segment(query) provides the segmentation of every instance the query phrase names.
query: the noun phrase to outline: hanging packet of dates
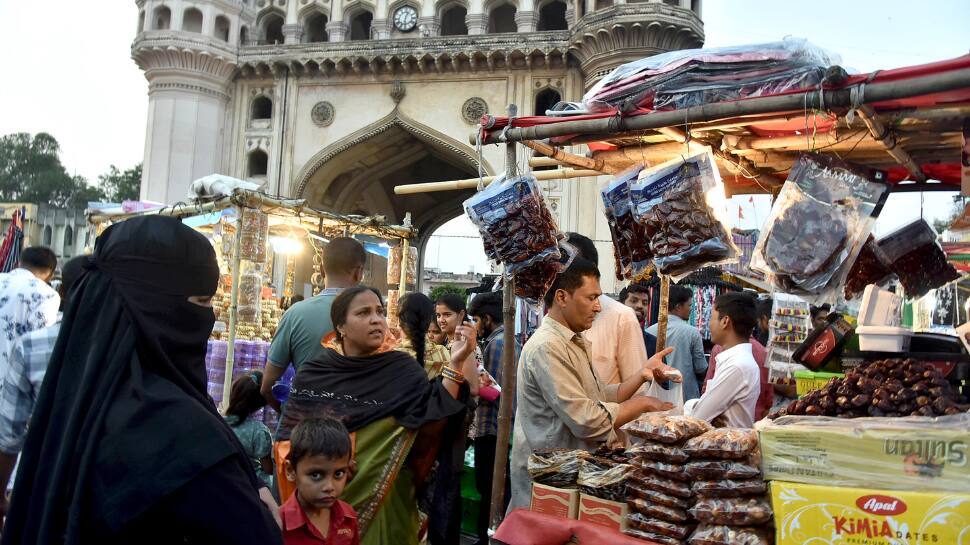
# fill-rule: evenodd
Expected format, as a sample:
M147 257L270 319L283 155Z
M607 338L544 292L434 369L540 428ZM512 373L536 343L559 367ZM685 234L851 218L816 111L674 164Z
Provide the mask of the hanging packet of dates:
M530 175L511 178L500 178L464 202L465 213L478 228L483 240L484 248L487 258L504 263L506 274L516 279L516 295L534 301L541 299L558 274L571 260L571 256L564 252L559 242L563 237L547 207L534 177Z
M644 227L636 221L630 195L630 184L635 182L643 167L638 165L626 170L601 189L601 195L614 249L617 280L633 279L644 273L651 264L652 256Z
M672 276L675 281L703 267L737 262L738 252L725 217L725 205L724 188L710 150L703 150L641 171L637 182L630 187L630 197L637 222L644 228L654 265L659 273Z
M841 289L851 268L870 234L871 229L889 194L885 173L850 164L833 157L804 154L795 163L787 180L773 206L751 262L753 268L763 273L775 290L799 295L811 302L821 302L834 299Z

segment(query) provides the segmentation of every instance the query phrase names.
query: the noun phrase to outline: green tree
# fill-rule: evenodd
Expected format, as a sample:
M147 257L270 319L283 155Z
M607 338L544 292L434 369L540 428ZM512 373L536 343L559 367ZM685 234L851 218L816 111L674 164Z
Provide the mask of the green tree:
M452 293L464 298L466 297L465 289L453 284L448 283L436 287L431 290L428 297L433 301L437 301L439 297L448 293Z
M100 190L89 185L83 177L70 175L61 163L59 157L59 145L54 137L46 133L38 133L33 136L27 133L15 133L0 137L0 201L17 201L44 204L60 207L84 206L88 200L100 200L102 195Z
M103 174L98 177L100 190L104 193L106 199L112 202L121 202L125 200L138 200L140 197L140 190L142 174L142 163L138 163L137 165L124 171L119 170L115 165L110 165L109 172Z
M966 201L961 196L956 196L953 198L954 202L947 216L933 220L932 224L938 233L942 233L947 230L952 223L961 215L966 205Z

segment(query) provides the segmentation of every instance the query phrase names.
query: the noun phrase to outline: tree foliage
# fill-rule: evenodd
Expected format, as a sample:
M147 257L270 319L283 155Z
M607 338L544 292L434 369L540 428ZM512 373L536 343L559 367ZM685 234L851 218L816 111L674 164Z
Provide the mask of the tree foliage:
M464 298L467 296L465 289L457 285L448 283L447 284L443 284L432 289L429 294L429 298L433 301L437 301L439 297L448 293L452 293Z
M121 202L127 200L138 200L140 197L140 190L142 174L142 163L139 163L133 167L126 170L122 171L114 165L110 165L109 172L103 174L98 177L100 190L104 193L106 199L111 202Z

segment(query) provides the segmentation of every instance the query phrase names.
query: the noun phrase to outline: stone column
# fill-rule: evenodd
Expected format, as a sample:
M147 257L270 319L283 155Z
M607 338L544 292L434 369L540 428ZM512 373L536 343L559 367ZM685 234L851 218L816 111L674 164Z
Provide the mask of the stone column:
M466 14L466 24L468 28L468 35L482 35L487 33L488 18L484 13Z
M440 20L433 15L429 16L424 16L419 18L418 23L418 29L422 32L421 37L440 36L441 27Z
M535 32L537 21L537 13L534 11L517 11L515 17L515 21L517 25L517 32Z
M348 25L342 21L332 21L327 23L326 27L330 42L340 42L345 41L348 30Z
M373 19L371 27L371 39L387 39L391 37L392 22L388 19Z
M282 28L285 44L295 44L301 42L303 34L303 26L300 24L285 24Z

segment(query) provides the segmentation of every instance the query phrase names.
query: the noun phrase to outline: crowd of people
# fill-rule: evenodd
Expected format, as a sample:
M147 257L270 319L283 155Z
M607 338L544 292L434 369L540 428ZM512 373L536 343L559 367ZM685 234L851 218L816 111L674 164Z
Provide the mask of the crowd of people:
M112 225L97 240L93 254L65 262L57 291L49 285L57 268L56 256L45 248L25 248L19 268L0 277L0 374L0 484L12 483L0 544L120 543L351 544L458 544L461 536L461 478L467 446L475 446L475 482L482 499L476 530L480 545L487 542L501 396L513 396L514 421L505 500L509 509L528 505L530 492L526 460L538 448L597 448L602 442L621 442L620 426L647 412L671 409L671 403L643 393L652 386L683 391L684 413L733 426L749 426L771 405L774 392L763 369L764 348L755 337L765 329L758 303L746 294L728 293L715 300L710 339L717 345L708 362L699 332L686 322L692 309L689 289L672 286L666 348L656 351L656 327L645 327L646 288L632 283L615 300L601 293L595 244L580 234L567 235L580 254L555 281L543 300L547 315L524 345L506 346L501 293L481 293L470 300L450 293L434 301L417 292L403 296L391 328L380 291L361 285L367 257L362 244L351 238L333 238L323 252L324 291L306 300L290 300L270 346L265 369L236 377L222 415L206 392L205 347L215 319L211 301L218 288L219 268L209 240L173 218L148 216ZM509 350L517 362L516 391L502 392L502 360ZM268 405L282 414L273 431L251 416ZM290 367L296 372L285 397L274 388Z

